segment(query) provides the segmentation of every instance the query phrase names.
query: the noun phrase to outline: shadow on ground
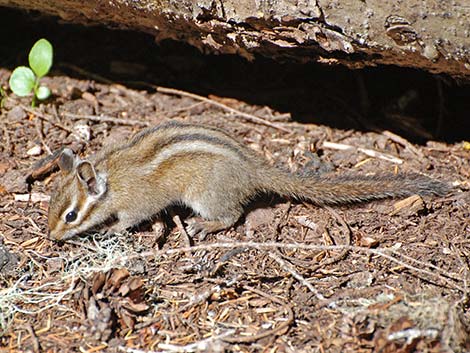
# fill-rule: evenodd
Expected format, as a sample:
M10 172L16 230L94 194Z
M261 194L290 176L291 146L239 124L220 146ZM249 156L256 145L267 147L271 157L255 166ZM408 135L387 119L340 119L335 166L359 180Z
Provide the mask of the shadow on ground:
M0 49L0 65L10 69L26 63L28 50L39 37L46 37L53 43L55 50L55 62L51 75L66 75L78 78L88 78L81 70L98 74L108 79L131 86L149 89L148 85L136 84L142 83L173 87L204 95L214 94L219 96L235 98L255 105L266 105L280 112L289 112L294 120L327 125L335 128L363 130L390 130L407 138L416 143L423 143L431 138L451 143L469 138L470 85L462 85L450 78L398 67L380 67L354 71L341 67L331 67L314 64L279 63L265 58L258 58L252 63L235 56L203 55L195 49L180 43L168 41L156 46L151 35L93 27L84 27L57 23L55 19L32 13L26 13L0 8L0 13L3 23L2 45Z

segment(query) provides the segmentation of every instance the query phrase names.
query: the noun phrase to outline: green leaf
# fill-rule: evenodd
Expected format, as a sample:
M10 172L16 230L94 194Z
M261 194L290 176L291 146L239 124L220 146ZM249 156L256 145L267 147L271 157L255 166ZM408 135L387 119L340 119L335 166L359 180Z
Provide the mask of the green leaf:
M24 66L20 66L15 69L12 74L10 78L9 83L11 89L16 95L21 96L26 96L31 93L34 87L36 78L33 72L30 68Z
M36 75L40 78L46 75L52 65L53 55L53 50L52 46L48 40L44 39L39 39L33 46L29 54L29 64L32 69Z
M40 86L35 93L37 98L40 100L42 100L46 99L51 95L51 91L48 87L44 86Z

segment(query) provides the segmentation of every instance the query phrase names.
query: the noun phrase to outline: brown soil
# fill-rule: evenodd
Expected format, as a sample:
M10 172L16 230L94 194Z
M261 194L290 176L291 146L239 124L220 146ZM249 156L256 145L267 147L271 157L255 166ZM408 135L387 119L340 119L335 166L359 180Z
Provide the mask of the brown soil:
M10 351L131 352L131 348L144 352L441 352L470 350L468 302L470 213L470 150L468 130L469 87L418 72L391 68L354 72L339 68L280 64L260 59L251 64L234 57L207 57L171 42L156 50L147 37L129 33L58 25L49 19L36 19L0 9L12 22L4 35L12 42L1 50L0 84L8 94L0 111L0 329L0 350ZM89 155L111 141L126 139L141 128L174 118L219 126L261 153L272 162L295 170L306 166L324 173L418 171L453 184L455 189L447 197L382 201L359 205L324 208L265 197L257 201L235 228L212 235L203 241L185 238L181 225L189 211L174 208L163 215L169 231L145 223L125 236L84 238L61 244L47 239L47 208L54 172L29 187L26 180L37 162L64 145ZM33 41L44 35L54 43L56 58L52 73L42 81L52 89L53 97L33 110L30 97L18 99L6 86L13 67L23 64ZM374 150L401 160L401 164L364 153L359 149ZM356 147L345 151L324 147L327 141ZM208 100L188 96L189 91L204 95ZM253 115L276 127L252 121ZM182 91L159 89L155 85L173 87ZM182 249L190 244L195 250Z

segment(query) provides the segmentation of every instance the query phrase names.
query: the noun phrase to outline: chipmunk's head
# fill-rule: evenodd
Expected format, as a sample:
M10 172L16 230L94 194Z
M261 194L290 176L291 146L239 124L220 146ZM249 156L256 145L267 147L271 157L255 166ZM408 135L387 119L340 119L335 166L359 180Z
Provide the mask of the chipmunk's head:
M60 178L55 185L49 204L48 222L49 226L49 237L56 240L64 240L69 239L96 226L96 221L97 217L94 213L97 204L106 192L106 177L97 172L92 164L86 160L82 160L69 149L64 149L59 156L57 162L61 172Z

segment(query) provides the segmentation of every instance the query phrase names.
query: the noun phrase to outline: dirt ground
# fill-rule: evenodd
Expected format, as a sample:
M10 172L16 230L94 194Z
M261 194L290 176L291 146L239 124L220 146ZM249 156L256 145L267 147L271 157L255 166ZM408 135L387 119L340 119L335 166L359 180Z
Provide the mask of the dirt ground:
M54 20L0 9L3 17L11 21L4 35L9 44L0 49L0 85L6 92L0 112L0 351L54 352L470 352L470 323L468 290L470 247L470 130L468 118L470 87L445 78L393 67L353 72L341 68L282 64L263 59L250 63L235 57L207 57L179 44L165 42L159 49L144 35L58 24ZM223 129L276 164L294 171L306 167L326 174L419 171L454 186L449 196L378 201L365 204L323 208L268 196L256 200L236 227L201 240L188 238L183 229L188 210L175 208L162 215L168 230L146 223L126 234L80 238L61 244L47 239L48 198L57 173L51 173L29 185L26 180L37 163L62 146L69 146L86 157L110 142L125 140L141 129L172 119L209 124ZM18 98L7 89L12 68L25 63L31 44L43 35L53 43L56 55L52 73L42 81L53 91L53 97L32 109L30 97Z

